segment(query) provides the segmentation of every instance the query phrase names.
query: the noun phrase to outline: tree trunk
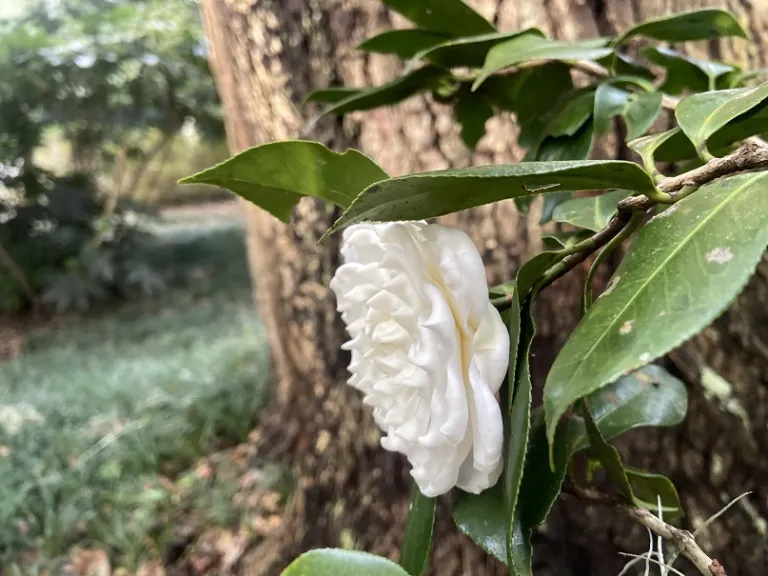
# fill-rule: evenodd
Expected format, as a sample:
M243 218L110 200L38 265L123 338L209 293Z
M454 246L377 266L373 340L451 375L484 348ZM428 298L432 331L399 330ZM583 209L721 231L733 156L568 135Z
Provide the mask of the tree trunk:
M288 227L257 208L247 205L249 256L259 309L269 332L277 394L258 431L260 455L289 465L297 476L298 488L277 537L259 544L242 565L244 574L275 574L300 552L317 546L352 546L395 558L407 509L407 467L401 458L383 452L378 445L379 435L356 392L345 385L347 356L339 350L345 336L327 284L338 262L338 234L318 248L315 243L339 213L318 200L302 199ZM691 410L685 425L676 431L634 434L623 446L631 462L669 473L680 488L691 528L746 489L755 490L750 506L737 509L710 531L708 550L724 562L731 575L763 573L768 494L768 462L760 456L768 449L766 382L768 377L768 315L764 303L768 297L764 271L732 308L710 330L674 355L677 367L690 380ZM224 106L229 143L233 153L255 144L300 136L304 120L300 104L310 90L336 84L367 85L384 83L398 73L398 64L388 57L360 53L353 48L365 37L404 22L388 13L377 0L203 0L202 7L217 84ZM493 117L474 155L461 144L450 109L427 98L414 98L397 106L322 122L310 136L338 150L353 145L370 155L391 174L520 160L521 154L512 145L516 128L508 116ZM645 547L644 534L607 510L586 510L581 503L563 502L536 538L536 562L541 574L615 576L623 563L616 551L636 551ZM472 4L502 31L535 26L565 40L613 34L638 20L693 7L691 0L475 0ZM467 229L483 255L490 283L512 277L519 265L542 248L536 208L524 216L509 201L444 218L447 223ZM537 386L577 318L581 270L549 288L538 303L534 369ZM433 554L434 574L502 574L500 567L452 529L446 508L442 509ZM693 47L698 51L753 66L763 65L761 43L768 19L768 0L732 0L700 4L727 6L750 25L756 44L736 40ZM704 391L699 381L704 363L733 383L732 396L725 399Z

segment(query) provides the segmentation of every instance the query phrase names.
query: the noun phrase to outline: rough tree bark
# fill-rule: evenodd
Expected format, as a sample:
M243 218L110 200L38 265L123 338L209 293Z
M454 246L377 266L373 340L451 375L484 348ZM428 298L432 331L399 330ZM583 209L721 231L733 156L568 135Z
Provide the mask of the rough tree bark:
M275 574L296 554L311 547L351 545L394 558L407 508L407 470L402 460L378 449L378 434L355 392L343 385L347 357L338 349L345 336L327 286L338 261L338 235L318 249L315 242L338 213L321 202L304 199L288 227L248 205L249 252L257 302L270 336L277 395L258 432L261 455L285 463L296 472L299 488L277 537L258 546L243 563L243 574ZM760 456L768 449L768 321L765 265L743 296L711 329L674 355L675 365L690 383L691 409L687 423L676 431L636 434L622 445L632 462L669 473L679 487L688 510L687 525L695 526L729 499L748 489L755 490L750 506L739 508L710 532L707 549L724 563L731 575L764 573L768 508L768 461ZM203 0L202 9L217 83L226 114L229 143L233 152L255 144L299 136L305 118L299 105L310 90L334 84L368 85L386 82L398 72L397 64L387 57L357 53L353 46L372 33L403 23L374 0ZM322 123L311 136L339 150L352 145L368 153L391 174L519 160L521 153L513 147L515 127L511 117L493 118L474 155L462 146L449 109L426 98L415 98L398 106ZM471 4L504 31L535 25L556 37L569 40L612 34L638 20L701 5L726 6L750 27L755 42L730 41L694 46L693 51L755 66L764 65L763 48L768 22L768 0L474 0ZM643 548L644 533L602 509L586 510L581 503L562 502L537 538L537 566L543 575L616 575L622 562L616 551ZM521 262L542 248L537 214L521 215L507 202L445 218L470 233L484 256L490 282L511 277ZM538 305L535 371L538 386L564 337L576 322L579 277L570 276L549 289ZM501 574L500 567L475 549L444 520L439 523L434 552L435 574ZM728 398L705 391L700 381L704 364L734 385Z

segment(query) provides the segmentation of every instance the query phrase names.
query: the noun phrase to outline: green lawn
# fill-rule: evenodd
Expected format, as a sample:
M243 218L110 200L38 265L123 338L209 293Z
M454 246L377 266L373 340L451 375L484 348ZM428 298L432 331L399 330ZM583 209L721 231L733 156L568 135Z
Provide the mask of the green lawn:
M17 360L0 365L0 564L9 573L38 573L63 564L67 550L74 544L107 549L118 564L133 567L154 549L148 542L158 531L158 513L169 506L166 476L172 478L193 465L202 454L245 440L266 397L268 359L265 336L251 303L241 228L235 221L203 222L187 219L159 229L163 242L154 262L168 272L169 291L152 301L129 303L87 319L66 319L31 336Z

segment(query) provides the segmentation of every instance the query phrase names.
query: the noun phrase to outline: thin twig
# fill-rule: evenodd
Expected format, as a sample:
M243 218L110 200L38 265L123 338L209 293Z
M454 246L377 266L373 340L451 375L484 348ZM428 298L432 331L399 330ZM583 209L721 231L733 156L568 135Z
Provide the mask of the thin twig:
M570 483L564 487L564 491L585 501L608 505L620 510L658 536L672 543L680 552L684 556L690 560L703 576L726 576L725 570L717 561L710 558L699 546L690 532L673 527L647 510L629 504L624 500L614 496L600 492L591 488L586 488Z
M693 533L694 538L699 535L724 513L734 505L751 493L752 492L746 492L732 500L720 510L711 516L700 526ZM675 561L681 552L675 551L670 560L670 567Z
M651 557L647 553L640 555L622 552L619 552L620 555L636 559L645 558L646 560L662 567L667 567L659 561ZM672 567L668 567L672 572L679 576L686 576L682 572ZM706 576L711 576L711 573L708 572Z

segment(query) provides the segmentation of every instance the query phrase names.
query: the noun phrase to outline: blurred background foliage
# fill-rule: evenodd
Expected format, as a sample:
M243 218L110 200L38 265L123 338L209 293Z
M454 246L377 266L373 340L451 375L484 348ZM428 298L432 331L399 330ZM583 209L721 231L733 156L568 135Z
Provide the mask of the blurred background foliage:
M281 501L281 475L236 448L247 439L265 399L269 379L267 341L252 304L241 217L229 194L209 187L177 186L176 180L227 157L220 110L209 70L197 3L185 0L15 0L0 2L0 575L78 574L113 568L129 575L156 561L205 563L188 546L207 529L218 542L240 542L244 518L263 527ZM253 497L253 486L263 487L268 509L261 515L260 500Z
M17 312L40 307L55 311L86 310L99 301L160 292L165 284L162 272L148 267L147 254L154 249L154 240L145 227L153 215L153 206L211 198L211 190L182 189L174 183L178 177L224 157L223 128L214 85L209 71L196 2L183 0L43 0L24 4L0 22L0 189L0 311Z

